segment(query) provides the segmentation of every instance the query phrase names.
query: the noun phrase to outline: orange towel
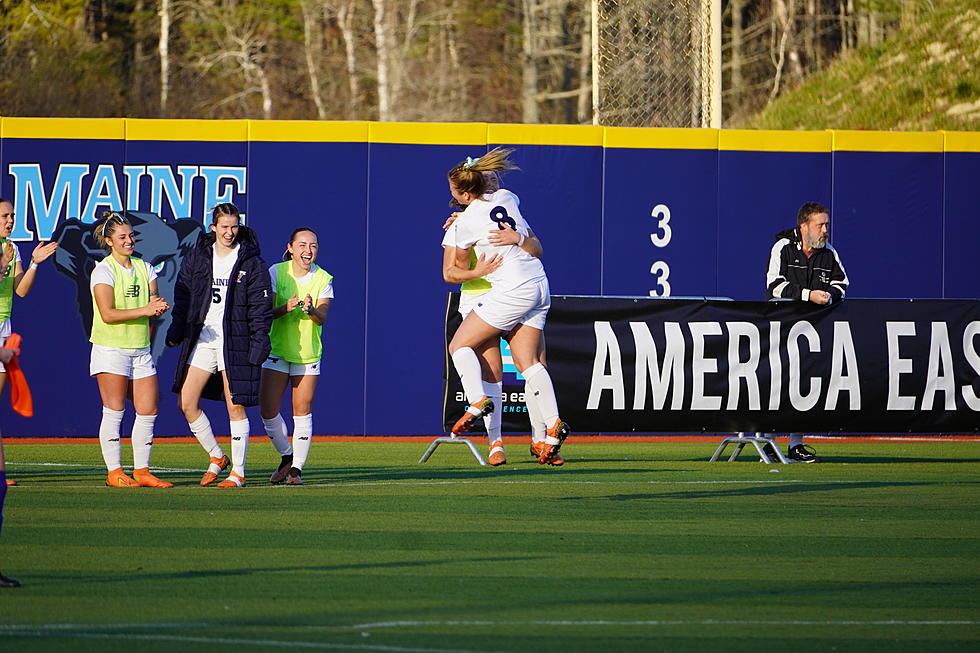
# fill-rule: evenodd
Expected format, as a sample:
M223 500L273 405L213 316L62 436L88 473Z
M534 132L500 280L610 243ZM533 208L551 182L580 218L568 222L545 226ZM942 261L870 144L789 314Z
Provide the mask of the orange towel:
M22 339L19 334L11 333L3 347L13 349L17 352L9 363L5 365L10 390L11 404L14 411L25 417L33 417L33 407L32 396L25 376L18 363Z

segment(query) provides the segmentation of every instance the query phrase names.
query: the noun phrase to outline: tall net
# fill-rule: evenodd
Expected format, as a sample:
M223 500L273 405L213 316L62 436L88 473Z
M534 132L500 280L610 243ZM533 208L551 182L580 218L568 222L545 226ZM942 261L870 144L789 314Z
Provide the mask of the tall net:
M592 0L594 28L593 58L594 74L594 114L597 124L608 126L654 127L710 127L720 109L712 109L712 63L718 56L712 25L712 0Z

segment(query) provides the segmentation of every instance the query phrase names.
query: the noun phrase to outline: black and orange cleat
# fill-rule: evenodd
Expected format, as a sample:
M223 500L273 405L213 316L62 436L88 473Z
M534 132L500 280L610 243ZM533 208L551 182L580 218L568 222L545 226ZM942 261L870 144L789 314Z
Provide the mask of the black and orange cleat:
M485 396L479 400L467 406L462 417L454 425L451 432L457 435L471 430L476 421L481 418L492 413L494 409L493 401Z
M557 440L556 444L548 443L546 439L541 445L538 460L539 464L545 464L560 465L564 463L563 459L559 462L559 451L563 443L570 433L570 428L567 423L558 418L553 426L547 429L546 434L546 438L552 438Z

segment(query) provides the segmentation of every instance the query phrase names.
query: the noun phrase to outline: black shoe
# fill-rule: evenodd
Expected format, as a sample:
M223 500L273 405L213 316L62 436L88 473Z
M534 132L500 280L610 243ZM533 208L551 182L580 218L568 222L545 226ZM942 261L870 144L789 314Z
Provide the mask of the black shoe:
M781 460L776 450L774 445L770 443L763 446L763 451L769 459L771 463L781 463Z
M302 473L300 469L293 467L288 471L288 477L286 481L287 485L302 485L303 483L301 475Z
M271 476L269 480L270 484L279 484L286 480L286 476L292 465L293 458L292 454L282 456L281 462L276 471Z
M822 462L820 458L816 456L814 450L810 447L801 444L790 448L788 454L788 458L797 462L810 463L817 463Z
M0 588L16 588L21 587L21 583L15 579L4 576L0 573Z

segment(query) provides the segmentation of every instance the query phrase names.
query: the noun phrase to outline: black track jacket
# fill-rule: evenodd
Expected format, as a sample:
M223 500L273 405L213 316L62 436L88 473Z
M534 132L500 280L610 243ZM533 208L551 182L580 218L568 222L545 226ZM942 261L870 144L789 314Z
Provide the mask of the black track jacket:
M806 301L805 291L820 290L830 293L832 302L842 300L848 288L849 281L836 250L829 243L823 248L815 250L809 259L803 252L800 231L796 228L782 231L775 235L776 241L771 250L767 266L767 298L786 298Z

